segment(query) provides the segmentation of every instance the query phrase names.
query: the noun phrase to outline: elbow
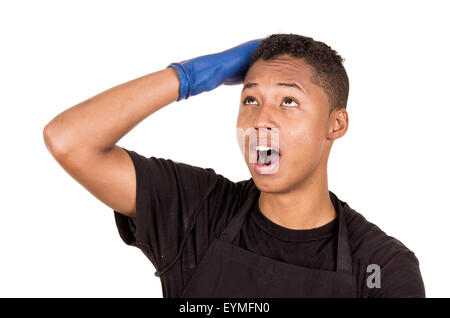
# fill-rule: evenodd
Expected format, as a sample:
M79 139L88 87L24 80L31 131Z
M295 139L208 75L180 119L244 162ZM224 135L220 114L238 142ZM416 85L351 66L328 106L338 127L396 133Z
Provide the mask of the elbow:
M44 127L43 132L43 137L45 145L48 150L54 157L58 157L63 155L63 154L67 152L67 146L65 142L63 142L62 134L56 131L55 132L55 127L54 127L51 122Z

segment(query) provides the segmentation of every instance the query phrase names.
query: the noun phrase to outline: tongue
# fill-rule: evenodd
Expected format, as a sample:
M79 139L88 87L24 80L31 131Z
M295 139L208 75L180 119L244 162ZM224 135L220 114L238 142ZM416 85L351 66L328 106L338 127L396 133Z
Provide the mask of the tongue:
M261 165L270 165L271 161L268 157L259 157L258 160L258 164Z
M274 159L276 155L280 156L279 155L276 151L272 150L263 150L257 152L257 163L260 165L270 165L272 160L273 159Z

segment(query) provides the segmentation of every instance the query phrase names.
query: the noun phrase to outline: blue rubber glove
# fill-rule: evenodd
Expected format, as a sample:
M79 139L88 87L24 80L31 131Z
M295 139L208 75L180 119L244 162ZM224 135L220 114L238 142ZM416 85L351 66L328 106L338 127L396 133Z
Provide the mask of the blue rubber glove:
M244 78L249 66L250 56L261 42L263 39L256 39L244 43L219 53L207 55L183 61L179 63L172 63L166 67L172 67L176 69L178 73L180 81L180 92L178 100L187 99L191 96L197 95L203 92L209 91L214 89L222 84L231 85L243 83Z

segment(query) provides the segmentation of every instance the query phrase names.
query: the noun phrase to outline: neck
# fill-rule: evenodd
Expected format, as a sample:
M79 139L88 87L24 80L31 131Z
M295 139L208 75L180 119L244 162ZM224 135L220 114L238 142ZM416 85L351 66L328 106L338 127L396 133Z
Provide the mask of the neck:
M322 174L318 168L308 179L303 181L292 189L287 192L281 193L275 193L261 192L258 202L261 212L271 221L281 226L291 229L313 229L324 225L332 221L337 215L329 195L326 168Z

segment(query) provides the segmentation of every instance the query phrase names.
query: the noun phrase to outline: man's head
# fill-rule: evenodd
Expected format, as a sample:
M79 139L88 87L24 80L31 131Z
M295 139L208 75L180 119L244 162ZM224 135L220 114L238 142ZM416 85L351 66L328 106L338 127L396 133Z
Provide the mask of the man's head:
M245 154L246 161L255 183L262 192L287 192L305 183L326 178L326 165L333 140L344 135L348 126L348 119L346 108L349 86L347 74L342 64L343 60L337 53L324 43L316 41L311 38L292 34L273 34L262 41L251 57L250 66L245 77L237 123L237 128L247 132L251 129L258 137L266 131L269 142L273 140L272 144L279 147L280 159L278 164L272 172L266 167L252 164L250 158L256 154L255 146L250 147L248 135L245 145L241 145ZM277 136L270 132L278 132ZM276 141L274 137L278 137L278 145Z

